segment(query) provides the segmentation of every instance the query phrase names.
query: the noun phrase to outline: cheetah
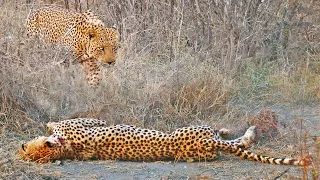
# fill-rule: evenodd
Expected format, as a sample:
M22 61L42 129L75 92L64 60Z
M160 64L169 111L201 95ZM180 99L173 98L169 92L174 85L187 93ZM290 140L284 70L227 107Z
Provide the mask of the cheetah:
M40 36L40 38L59 45L69 48L73 50L73 54L80 63L81 63L86 75L86 77L90 86L94 86L98 85L102 78L102 74L99 67L99 64L113 64L115 61L117 51L119 47L118 38L118 33L115 28L106 28L103 22L89 10L88 12L80 13L53 6L48 6L32 11L27 20L27 36Z
M47 123L52 134L48 137L42 136L23 144L19 149L19 153L22 159L42 163L49 162L55 160L69 159L86 160L94 159L107 160L147 161L161 161L165 160L186 161L194 160L203 161L208 161L216 159L218 151L221 151L230 153L242 158L263 163L286 165L306 166L310 163L308 160L302 159L300 160L288 158L275 158L256 154L246 150L254 140L255 134L255 126L250 127L243 136L234 140L222 140L219 135L225 133L225 130L215 130L209 126L193 126L180 128L169 134L164 132L136 127L131 125L123 125L107 126L107 122L103 120L80 118L75 119L65 120L59 122Z

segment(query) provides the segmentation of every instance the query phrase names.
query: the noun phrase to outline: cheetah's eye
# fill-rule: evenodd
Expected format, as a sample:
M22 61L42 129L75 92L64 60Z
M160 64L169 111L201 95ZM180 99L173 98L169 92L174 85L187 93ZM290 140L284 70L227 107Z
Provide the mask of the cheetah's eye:
M104 50L103 46L102 48L100 48L101 51L105 51Z

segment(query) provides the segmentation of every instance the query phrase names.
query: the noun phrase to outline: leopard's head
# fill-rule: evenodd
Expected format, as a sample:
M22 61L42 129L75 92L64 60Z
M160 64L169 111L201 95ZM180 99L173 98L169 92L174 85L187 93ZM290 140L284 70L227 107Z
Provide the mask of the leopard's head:
M113 28L106 28L102 26L92 25L87 32L88 32L88 36L89 40L87 43L86 51L88 58L94 58L101 62L103 64L112 64L115 62L117 50L118 48L118 32Z

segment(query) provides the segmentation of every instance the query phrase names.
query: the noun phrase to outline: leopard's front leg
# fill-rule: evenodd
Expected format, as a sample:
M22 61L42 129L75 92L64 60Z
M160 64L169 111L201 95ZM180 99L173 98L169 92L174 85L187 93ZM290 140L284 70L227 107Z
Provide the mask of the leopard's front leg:
M81 63L82 66L84 71L85 71L86 78L88 82L89 86L94 87L95 87L99 84L102 79L102 73L98 64L97 60L94 58L90 58L82 62Z

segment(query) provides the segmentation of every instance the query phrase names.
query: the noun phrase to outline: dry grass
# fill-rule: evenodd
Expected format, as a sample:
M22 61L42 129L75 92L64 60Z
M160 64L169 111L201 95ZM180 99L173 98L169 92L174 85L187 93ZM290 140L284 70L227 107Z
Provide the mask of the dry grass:
M261 136L265 135L269 135L270 138L276 136L279 132L277 117L276 113L272 111L268 110L262 110L259 115L252 115L247 118L247 122L248 122L250 126L256 126L257 134L257 139L261 138Z
M76 117L92 117L109 120L111 124L126 123L166 131L192 124L206 124L238 130L243 130L247 127L245 113L254 111L246 111L246 107L263 107L267 104L313 104L317 107L320 98L319 49L319 38L318 33L320 5L317 1L250 1L246 0L236 1L182 1L91 1L87 4L109 26L117 23L121 36L122 46L115 66L104 69L104 79L98 89L89 89L80 66L66 49L44 43L36 38L28 39L25 34L25 22L31 6L24 1L0 1L0 106L0 170L5 173L0 178L19 177L40 178L48 175L40 169L34 169L34 165L17 160L14 151L21 142L46 133L45 125L47 121ZM293 129L281 128L274 148L283 146L280 142L292 145L299 144L299 128L294 126L295 131L291 141L284 140ZM310 171L317 177L319 165ZM295 148L284 154L293 154L297 152ZM66 59L71 61L67 64L59 63ZM58 177L53 172L49 172L52 178ZM37 2L36 8L40 5L47 2ZM88 6L82 2L82 10ZM290 128L293 122L286 122ZM74 7L73 0L68 6Z

